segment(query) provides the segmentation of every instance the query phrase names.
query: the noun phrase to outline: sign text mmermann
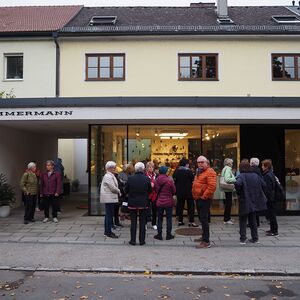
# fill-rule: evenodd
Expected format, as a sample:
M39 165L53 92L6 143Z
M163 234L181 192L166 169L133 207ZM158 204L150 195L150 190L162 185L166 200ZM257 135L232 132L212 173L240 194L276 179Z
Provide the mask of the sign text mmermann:
M1 112L0 110L0 116L71 116L73 113L73 111L3 111Z

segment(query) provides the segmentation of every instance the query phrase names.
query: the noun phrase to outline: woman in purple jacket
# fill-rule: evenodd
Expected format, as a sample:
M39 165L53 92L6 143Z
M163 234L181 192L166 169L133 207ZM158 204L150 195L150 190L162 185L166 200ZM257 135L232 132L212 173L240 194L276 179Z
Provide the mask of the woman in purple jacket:
M172 235L172 214L174 203L173 197L176 192L176 190L173 179L167 176L166 174L169 169L165 166L161 166L159 169L159 175L155 182L154 188L157 194L157 202L156 202L158 217L157 228L158 226L158 234L153 237L159 240L163 240L162 234L162 230L163 218L164 211L166 212L167 226L167 231L166 240L170 240L174 238L174 235Z

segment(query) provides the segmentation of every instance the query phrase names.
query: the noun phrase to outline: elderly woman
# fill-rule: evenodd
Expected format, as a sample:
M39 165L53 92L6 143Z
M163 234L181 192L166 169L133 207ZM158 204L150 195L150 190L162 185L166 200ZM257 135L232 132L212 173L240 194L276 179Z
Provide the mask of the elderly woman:
M24 224L28 224L30 222L35 222L34 217L38 191L38 179L35 172L37 168L35 163L31 162L27 165L27 169L23 175L21 179L20 185L25 197L25 207Z
M148 211L147 222L151 220L153 229L156 230L157 230L157 214L156 197L156 193L154 189L154 186L156 178L156 174L154 171L154 163L150 161L146 165L146 176L150 179L152 190L152 191L149 196L149 207Z
M104 235L109 238L113 238L115 239L119 237L112 232L113 220L115 206L119 201L118 197L122 195L118 187L118 182L115 176L116 172L116 163L112 161L108 161L105 166L106 170L106 174L104 176L102 180L100 194L100 203L105 203L105 230Z
M135 175L129 177L127 183L125 187L125 192L128 196L128 207L130 211L131 222L131 226L130 230L131 234L131 239L129 243L131 246L136 244L137 218L139 214L139 240L141 246L145 244L145 230L147 215L148 204L149 195L152 191L150 179L144 174L145 167L142 162L135 163Z
M225 195L224 206L225 204L224 215L224 224L234 225L232 218L231 220L232 194L233 196L232 189L231 190L229 189L223 188ZM233 164L233 160L227 157L224 161L224 167L222 171L221 175L224 179L226 183L231 184L235 184L236 180L235 176L232 171Z

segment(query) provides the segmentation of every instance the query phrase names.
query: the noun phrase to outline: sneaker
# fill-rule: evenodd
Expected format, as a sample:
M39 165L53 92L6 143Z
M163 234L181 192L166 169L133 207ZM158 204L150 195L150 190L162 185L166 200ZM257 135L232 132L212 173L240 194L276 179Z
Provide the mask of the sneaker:
M206 249L211 247L211 244L209 243L207 243L203 241L198 245L195 247L198 249Z
M266 231L266 236L279 236L279 234L278 233L274 233L271 231Z
M171 234L172 235L167 236L166 239L167 240L171 240L175 238L175 236Z
M118 236L114 233L112 232L110 235L106 235L107 238L118 239Z
M224 224L227 225L234 225L234 222L231 220L227 221L224 221Z
M47 223L49 220L49 218L45 218L43 221L43 223Z
M153 229L156 230L157 230L157 225L153 225Z
M54 219L53 217L53 222L56 223L58 223L58 219L55 217Z
M194 239L194 242L199 243L203 242L203 240L201 236L200 238L196 239Z
M240 245L246 245L246 240L240 240Z
M191 227L198 227L198 225L196 223L192 222L191 224L190 222L188 226Z
M259 244L259 241L258 240L250 239L247 241L254 244Z
M178 226L184 226L186 224L183 222L178 222Z
M163 240L162 236L161 236L157 234L157 235L154 236L154 239L161 240Z

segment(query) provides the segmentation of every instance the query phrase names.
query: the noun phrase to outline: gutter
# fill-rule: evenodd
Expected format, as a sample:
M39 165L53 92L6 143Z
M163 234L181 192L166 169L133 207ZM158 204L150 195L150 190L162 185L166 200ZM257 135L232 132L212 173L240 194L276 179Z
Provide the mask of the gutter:
M55 96L58 98L60 95L60 47L58 41L58 32L53 32L52 37L53 37L56 48L56 66L55 83Z

